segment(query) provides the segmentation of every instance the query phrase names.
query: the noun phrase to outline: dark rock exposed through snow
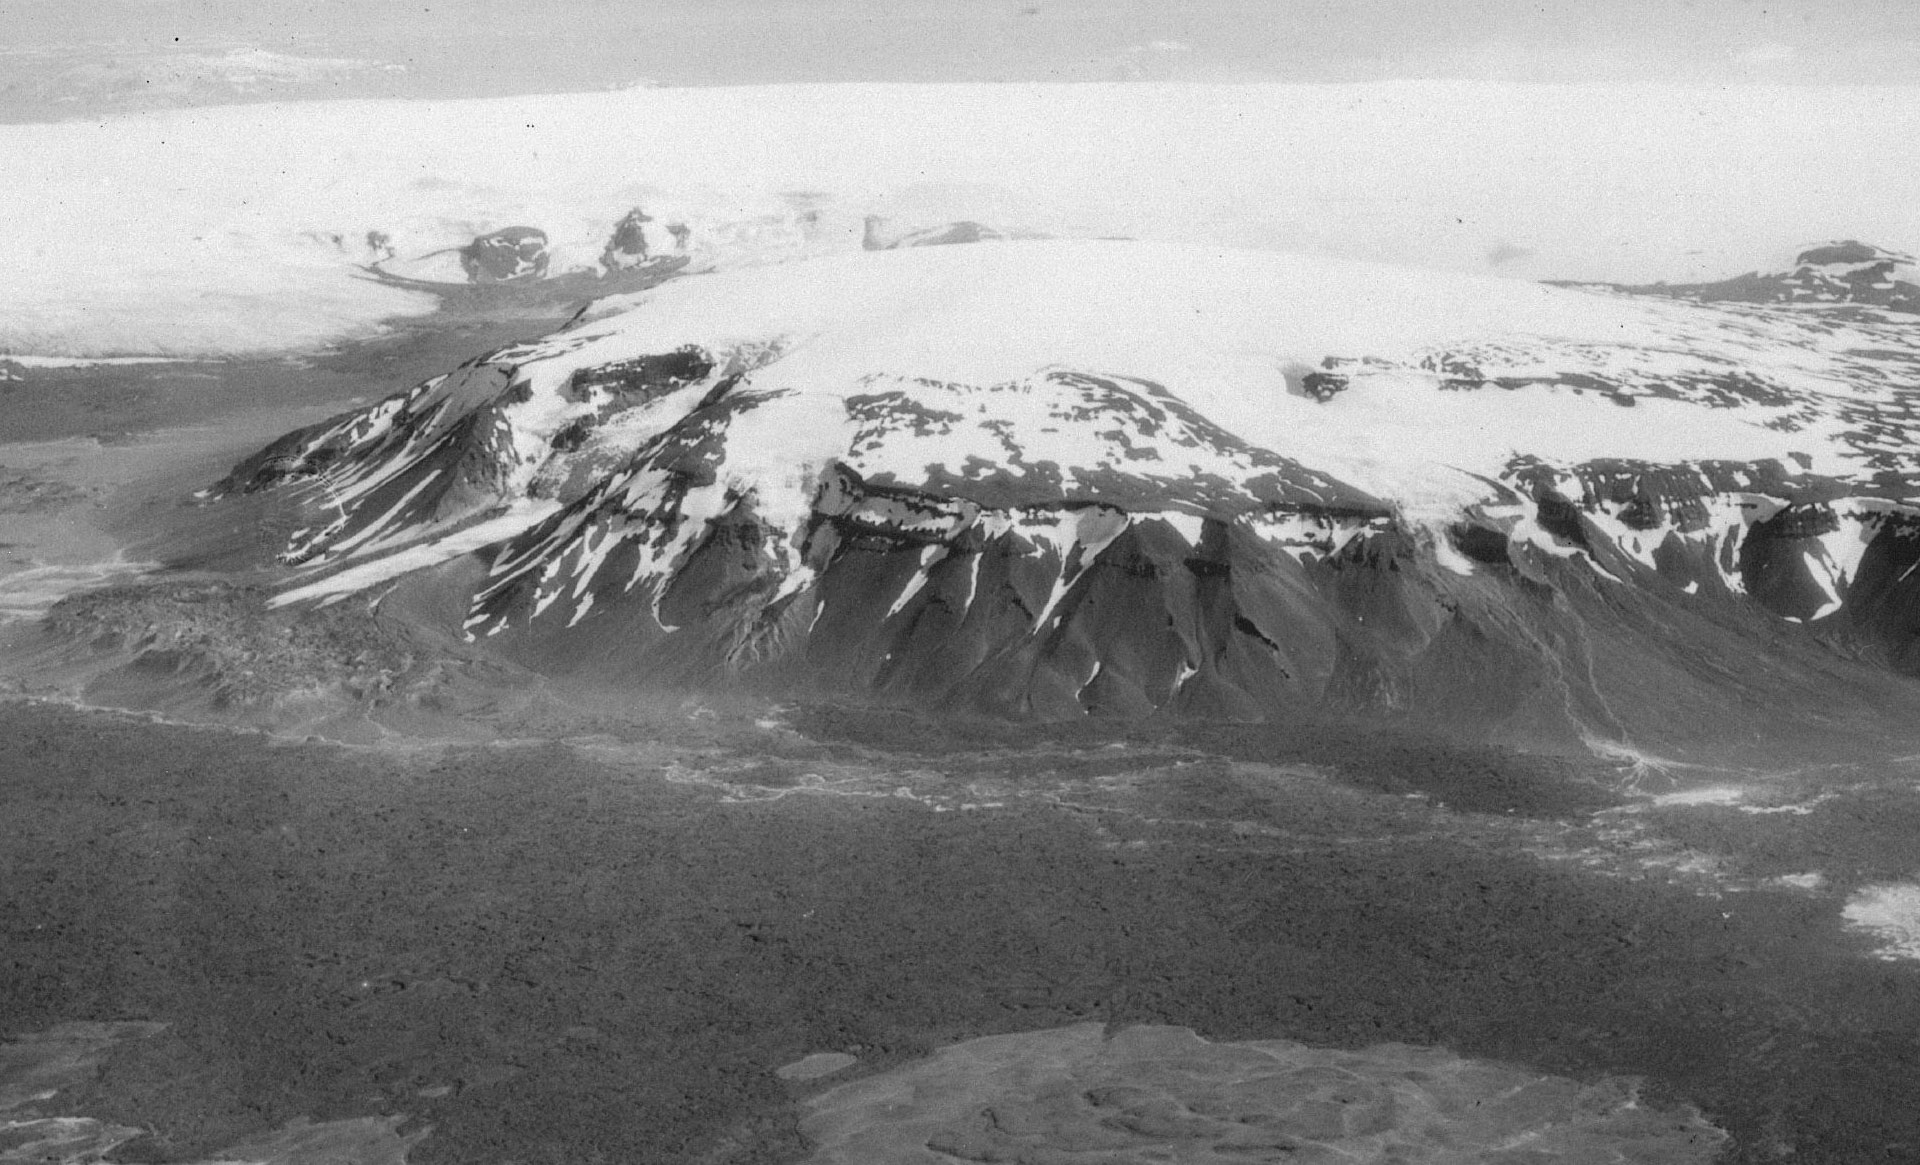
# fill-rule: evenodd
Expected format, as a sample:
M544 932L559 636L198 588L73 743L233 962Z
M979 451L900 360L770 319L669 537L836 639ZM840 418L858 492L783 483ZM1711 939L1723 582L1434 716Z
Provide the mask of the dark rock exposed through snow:
M545 277L551 260L547 235L534 227L514 226L480 236L459 251L460 262L470 282L478 284L511 282Z
M1798 254L1790 270L1770 273L1750 272L1730 279L1702 284L1659 284L1622 287L1632 293L1670 296L1704 302L1728 302L1871 306L1907 313L1920 313L1920 286L1911 281L1915 260L1912 256L1853 240L1843 240L1811 247Z

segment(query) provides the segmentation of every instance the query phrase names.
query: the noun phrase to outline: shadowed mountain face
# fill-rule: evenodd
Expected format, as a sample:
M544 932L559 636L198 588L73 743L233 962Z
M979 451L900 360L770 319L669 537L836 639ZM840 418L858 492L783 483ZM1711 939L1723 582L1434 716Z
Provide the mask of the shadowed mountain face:
M1755 732L1785 716L1867 721L1920 673L1920 523L1911 428L1920 356L1913 325L1882 304L1836 319L1769 304L1684 304L1340 265L1110 244L987 243L884 253L708 277L598 304L550 338L497 351L373 405L275 441L211 489L212 513L265 532L229 558L265 571L284 617L355 594L533 669L638 685L737 686L1023 718L1176 715L1268 719L1355 714L1525 741L1640 741ZM1801 271L1882 261L1849 243L1804 254Z

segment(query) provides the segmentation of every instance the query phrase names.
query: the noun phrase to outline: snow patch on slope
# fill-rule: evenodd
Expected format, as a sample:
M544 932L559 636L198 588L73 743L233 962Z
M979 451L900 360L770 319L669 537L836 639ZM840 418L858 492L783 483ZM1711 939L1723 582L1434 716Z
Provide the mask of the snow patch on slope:
M1920 886L1904 882L1865 886L1850 896L1842 915L1852 927L1870 933L1881 942L1878 957L1889 960L1920 960Z
M284 590L269 600L269 606L276 607L317 600L327 604L415 571L490 547L540 521L559 508L555 503L520 501L508 507L500 514L447 534L396 551L328 575L316 581Z

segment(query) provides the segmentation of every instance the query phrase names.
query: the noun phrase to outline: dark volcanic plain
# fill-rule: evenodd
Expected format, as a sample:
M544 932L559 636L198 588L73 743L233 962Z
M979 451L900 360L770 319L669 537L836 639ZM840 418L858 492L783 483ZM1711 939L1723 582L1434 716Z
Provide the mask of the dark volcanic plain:
M416 1161L781 1161L799 1158L792 1087L772 1071L815 1051L849 1052L870 1072L972 1036L1096 1021L1187 1025L1212 1038L1290 1038L1317 1045L1430 1044L1572 1076L1646 1075L1654 1101L1690 1100L1737 1138L1732 1161L1895 1162L1920 1152L1920 969L1866 957L1866 942L1843 932L1833 898L1780 887L1722 891L1634 852L1665 832L1740 869L1750 885L1793 863L1777 850L1811 848L1840 880L1871 877L1906 850L1920 813L1885 794L1792 820L1690 810L1684 828L1613 840L1583 809L1541 814L1527 800L1478 814L1356 787L1314 768L1231 759L1192 741L955 740L908 755L860 743L902 727L877 714L798 714L799 733L700 710L656 719L652 741L451 748L408 755L176 726L40 704L0 711L0 785L5 791L2 1018L9 1035L76 1019L158 1019L165 1033L121 1046L95 1083L62 1099L73 1111L155 1130L120 1158L178 1161L290 1120L404 1113L434 1126ZM1434 767L1527 768L1524 758L1436 752Z
M596 712L584 698L551 723L522 708L493 743L365 748L182 725L22 698L0 706L0 1038L79 1020L158 1020L164 1032L117 1046L93 1081L60 1094L59 1109L152 1130L114 1152L116 1161L182 1162L294 1120L401 1114L433 1131L411 1151L415 1163L784 1162L804 1158L797 1106L808 1094L972 1037L1093 1021L1185 1025L1212 1039L1289 1039L1346 1049L1399 1040L1572 1077L1643 1076L1653 1104L1692 1103L1733 1137L1726 1160L1806 1164L1920 1161L1920 962L1885 960L1840 914L1855 888L1914 877L1920 808L1913 748L1877 740L1817 771L1703 775L1354 731L1209 726L1026 728L929 724L893 712L663 701ZM439 320L317 361L73 370L12 383L0 431L8 442L99 435L132 442L159 426L214 423L239 409L292 408L388 391L552 320ZM813 1084L783 1081L774 1070L818 1051L852 1054L855 1067ZM1645 795L1720 780L1747 788L1746 803L1657 803ZM102 523L138 521L110 503Z

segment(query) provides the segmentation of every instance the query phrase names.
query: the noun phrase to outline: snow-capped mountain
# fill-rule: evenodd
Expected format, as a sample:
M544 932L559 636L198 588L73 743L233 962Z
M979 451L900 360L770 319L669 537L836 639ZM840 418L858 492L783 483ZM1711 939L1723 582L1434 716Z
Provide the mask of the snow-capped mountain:
M1704 302L1738 302L1813 305L1868 305L1906 313L1920 314L1920 285L1914 283L1915 257L1852 240L1823 243L1798 253L1790 270L1766 273L1751 272L1731 279L1702 284L1660 285L1627 288L1642 294L1661 294Z
M986 242L859 254L689 278L595 304L553 336L491 353L379 403L280 439L211 489L217 503L289 506L304 517L276 555L288 573L278 604L457 592L466 637L536 666L637 678L743 681L1039 716L1171 712L1266 717L1307 709L1367 708L1505 724L1515 731L1612 738L1768 680L1740 671L1739 651L1818 652L1837 642L1905 672L1920 669L1910 612L1920 592L1920 454L1910 437L1920 386L1920 333L1901 313L1864 307L1839 316L1768 304L1684 302L1293 256L1117 242ZM1640 704L1615 681L1630 674L1651 685Z

